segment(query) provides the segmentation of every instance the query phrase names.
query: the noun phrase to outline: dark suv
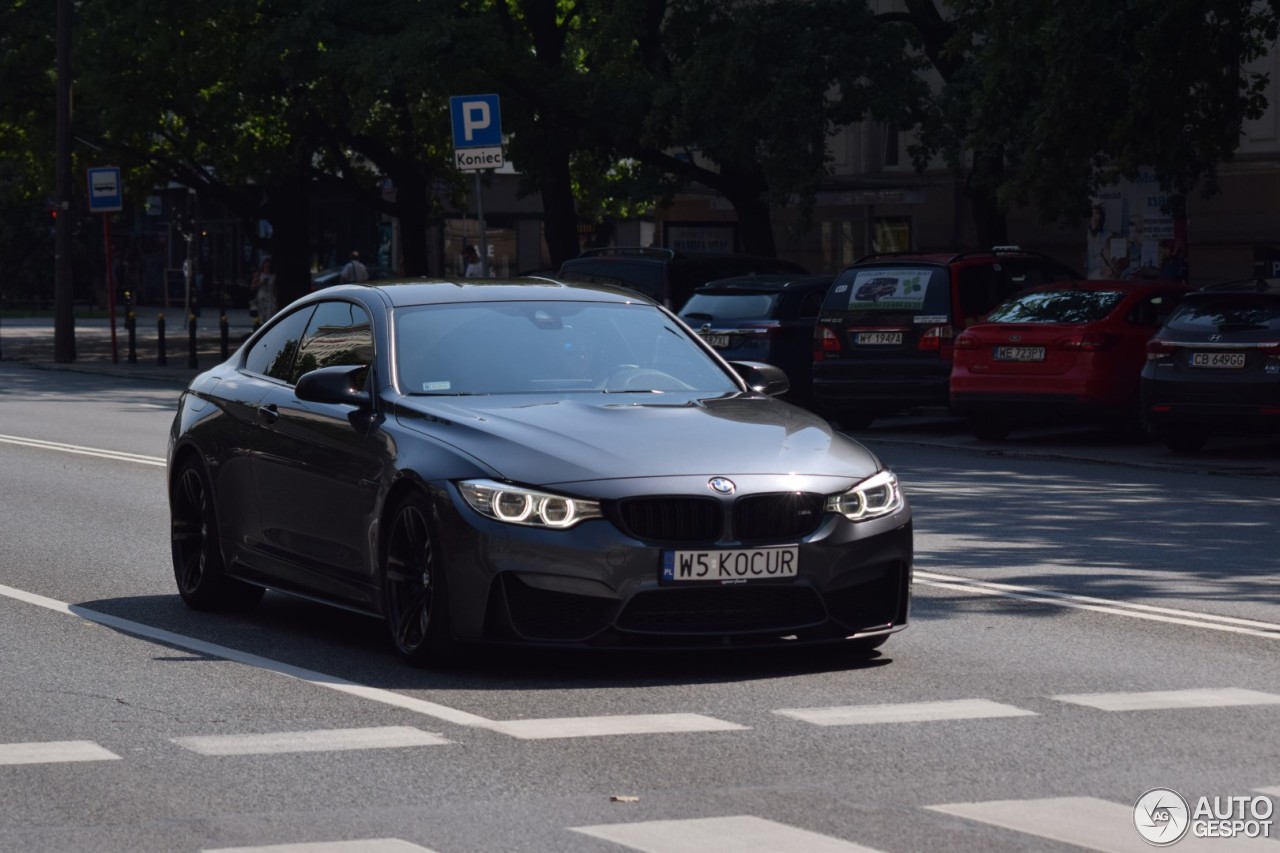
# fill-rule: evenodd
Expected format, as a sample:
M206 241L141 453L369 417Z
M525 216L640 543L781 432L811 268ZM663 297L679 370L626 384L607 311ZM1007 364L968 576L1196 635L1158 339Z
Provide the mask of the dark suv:
M791 388L783 397L804 407L811 404L811 376L813 329L826 293L832 281L832 276L764 274L716 280L695 290L680 312L680 317L727 360L764 362L783 368Z
M686 254L663 248L633 248L612 247L585 251L578 257L564 262L558 274L560 279L600 282L622 285L642 293L674 310L681 308L696 288L712 280L736 276L770 273L806 274L807 270L798 264L777 258L732 254Z
M1036 284L1084 278L1072 269L1047 256L1013 247L996 247L990 250L953 253L898 253L867 256L839 273L828 293L815 329L812 376L815 407L848 428L863 428L877 417L924 405L948 406L954 337L1012 294Z
M1280 278L1231 282L1210 286L1186 295L1178 308L1147 344L1147 360L1142 372L1140 391L1145 418L1151 430L1175 451L1199 450L1212 433L1269 432L1280 436Z

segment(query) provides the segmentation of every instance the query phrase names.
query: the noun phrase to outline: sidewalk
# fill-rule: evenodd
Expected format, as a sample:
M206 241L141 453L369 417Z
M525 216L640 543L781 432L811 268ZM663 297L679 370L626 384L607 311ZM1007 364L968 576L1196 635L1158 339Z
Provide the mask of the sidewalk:
M195 376L224 360L221 335L221 313L216 308L204 308L196 321L196 367L191 367L189 331L181 307L166 309L155 306L139 306L134 309L135 325L134 362L130 362L130 342L124 309L117 308L114 357L109 319L76 319L74 328L75 360L67 363L56 363L53 318L0 318L0 361L20 362L34 367L172 382L184 386ZM227 309L227 357L253 332L255 322L246 309ZM164 364L160 364L159 318L162 314L165 320L165 347Z

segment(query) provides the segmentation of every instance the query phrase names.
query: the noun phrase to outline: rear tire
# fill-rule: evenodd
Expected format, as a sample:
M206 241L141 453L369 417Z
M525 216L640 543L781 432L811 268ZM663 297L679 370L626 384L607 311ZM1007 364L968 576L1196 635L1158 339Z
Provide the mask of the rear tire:
M970 419L969 424L969 429L972 435L981 441L995 442L1005 440L1011 431L1011 426L1005 421L994 419Z
M195 610L207 611L252 607L260 601L265 591L262 587L245 583L227 576L220 546L220 538L212 494L205 472L196 459L189 457L181 466L172 487L171 504L171 549L174 574L179 593L186 605Z
M413 666L422 667L447 665L458 660L458 649L451 636L445 573L430 521L431 511L428 499L419 492L410 492L398 502L389 517L382 552L383 609L392 642L403 660Z
M1206 443L1209 435L1208 430L1198 429L1166 429L1159 433L1160 440L1171 450L1175 452L1193 452L1201 450Z

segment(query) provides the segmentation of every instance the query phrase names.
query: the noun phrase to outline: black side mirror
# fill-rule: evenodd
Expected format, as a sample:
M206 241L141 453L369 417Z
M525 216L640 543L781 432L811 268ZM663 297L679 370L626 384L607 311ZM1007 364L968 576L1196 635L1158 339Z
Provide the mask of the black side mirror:
M372 399L370 393L363 389L368 375L368 368L364 366L341 365L321 368L306 373L299 379L295 389L295 395L301 400L320 403L349 405L361 408L371 407Z
M729 362L735 371L739 374L752 390L770 396L776 396L786 393L790 388L790 383L784 371L776 365L757 362Z

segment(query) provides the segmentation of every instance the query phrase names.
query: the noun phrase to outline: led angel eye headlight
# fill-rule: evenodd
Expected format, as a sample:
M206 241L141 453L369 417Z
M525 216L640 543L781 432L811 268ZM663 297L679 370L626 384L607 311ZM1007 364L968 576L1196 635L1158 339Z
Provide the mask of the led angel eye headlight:
M485 480L458 482L461 494L472 508L486 517L507 523L555 529L566 529L588 519L602 517L598 502L575 499Z
M826 506L827 511L839 512L851 521L865 521L893 514L903 507L904 502L896 476L890 471L886 469L860 483L850 490L842 494L829 497Z

